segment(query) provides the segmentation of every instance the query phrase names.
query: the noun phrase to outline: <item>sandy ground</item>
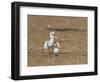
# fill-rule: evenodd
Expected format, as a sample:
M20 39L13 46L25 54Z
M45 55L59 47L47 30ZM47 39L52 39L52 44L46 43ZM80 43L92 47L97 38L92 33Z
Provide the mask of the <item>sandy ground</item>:
M29 15L28 18L28 66L42 66L59 65L70 65L83 64L87 64L88 59L87 41L88 34L87 31L87 24L88 18L86 17L74 17L52 16L33 16ZM60 50L60 54L57 56L56 56L53 54L48 52L42 52L44 51L40 48L43 48L43 42L47 40L48 40L48 36L51 31L54 31L58 37L58 42L59 42L61 47Z

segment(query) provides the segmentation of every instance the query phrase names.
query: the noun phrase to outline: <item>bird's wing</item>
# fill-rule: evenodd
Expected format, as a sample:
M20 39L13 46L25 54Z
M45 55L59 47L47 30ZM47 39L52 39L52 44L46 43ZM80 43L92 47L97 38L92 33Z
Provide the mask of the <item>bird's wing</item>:
M44 49L48 49L48 41L45 41L44 44Z

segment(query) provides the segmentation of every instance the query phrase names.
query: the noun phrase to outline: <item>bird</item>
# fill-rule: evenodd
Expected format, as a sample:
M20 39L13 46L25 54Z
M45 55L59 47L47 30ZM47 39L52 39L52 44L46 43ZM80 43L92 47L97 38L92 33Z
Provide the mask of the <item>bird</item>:
M49 36L49 40L46 40L44 43L44 49L47 49L45 50L49 49L50 50L51 49L54 55L55 53L55 55L59 54L60 45L59 45L58 41L54 40L56 39L56 33L54 32L50 32Z
M57 55L59 54L60 50L60 46L58 42L56 42L54 43L54 47L53 51L54 55L58 56Z
M49 36L49 40L46 40L44 43L44 49L48 49L53 47L54 44L55 32L50 32Z

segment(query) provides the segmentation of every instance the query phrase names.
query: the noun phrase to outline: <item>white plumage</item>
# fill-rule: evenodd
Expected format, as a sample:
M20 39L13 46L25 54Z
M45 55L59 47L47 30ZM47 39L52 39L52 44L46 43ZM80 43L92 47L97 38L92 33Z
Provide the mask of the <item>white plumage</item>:
M48 44L47 46L48 42L49 41L45 41L44 44L44 49L48 49Z
M54 48L54 52L53 50L54 54L59 54L59 48Z
M54 44L54 40L55 34L56 33L52 32L49 34L49 38L51 38L49 40L44 42L44 49L52 48Z
M56 40L55 42L55 32L50 32L49 37L50 39L49 40L44 42L44 49L48 49L52 48L53 49L53 53L56 54L60 53L59 52L60 45L59 44Z

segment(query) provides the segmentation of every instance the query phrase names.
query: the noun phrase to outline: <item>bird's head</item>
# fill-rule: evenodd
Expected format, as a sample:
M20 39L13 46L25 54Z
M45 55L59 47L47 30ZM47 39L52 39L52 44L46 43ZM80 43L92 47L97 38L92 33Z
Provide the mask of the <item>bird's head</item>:
M56 35L55 32L50 32L49 36L52 37L54 37Z

